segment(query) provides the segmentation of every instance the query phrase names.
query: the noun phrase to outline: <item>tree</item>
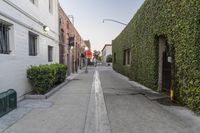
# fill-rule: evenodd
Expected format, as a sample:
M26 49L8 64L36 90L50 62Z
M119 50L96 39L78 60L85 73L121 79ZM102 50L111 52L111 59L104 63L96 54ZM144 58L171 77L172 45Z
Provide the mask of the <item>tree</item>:
M108 63L112 63L112 55L108 55L106 59L107 64Z
M93 57L97 59L95 60L101 60L100 53L101 55L101 52L96 50L94 50L93 53Z

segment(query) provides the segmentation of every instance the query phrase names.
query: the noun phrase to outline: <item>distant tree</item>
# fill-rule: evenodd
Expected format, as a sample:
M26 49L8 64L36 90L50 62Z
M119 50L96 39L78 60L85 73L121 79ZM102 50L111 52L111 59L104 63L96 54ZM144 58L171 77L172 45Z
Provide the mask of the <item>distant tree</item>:
M112 55L108 55L106 59L107 64L108 63L112 63Z
M96 50L94 50L93 53L93 57L97 59L95 60L101 60L100 53L101 55L101 52Z

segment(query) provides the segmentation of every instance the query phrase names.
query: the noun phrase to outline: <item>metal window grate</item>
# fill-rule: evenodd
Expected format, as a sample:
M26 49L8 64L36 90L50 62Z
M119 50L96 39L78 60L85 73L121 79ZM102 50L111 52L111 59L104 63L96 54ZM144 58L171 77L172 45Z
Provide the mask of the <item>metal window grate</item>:
M10 30L9 26L1 22L0 23L0 54L8 54L12 51L10 51L9 38L9 30Z
M52 62L53 60L53 47L52 46L48 46L48 62Z
M37 56L37 35L33 33L29 32L29 55L32 56Z

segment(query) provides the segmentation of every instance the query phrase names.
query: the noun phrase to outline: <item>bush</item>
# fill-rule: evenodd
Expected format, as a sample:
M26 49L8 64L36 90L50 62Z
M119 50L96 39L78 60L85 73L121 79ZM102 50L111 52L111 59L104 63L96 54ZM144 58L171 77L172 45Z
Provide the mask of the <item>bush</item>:
M108 55L106 59L107 64L108 63L111 63L112 61L112 55Z
M66 69L67 71L67 67L65 65L57 64L51 64L51 68L52 66L55 70L55 84L59 84L65 81L67 72Z
M34 88L33 87L33 91L37 94L44 94L50 90L51 89L57 84L61 83L62 82L66 79L66 73L67 67L63 65L59 64L52 64L48 65L44 65L34 66L30 66L27 71L27 77L31 82Z
M186 105L188 107L198 114L200 115L200 88L196 88L190 87L188 88L184 88L180 89L179 93L179 97L178 97L180 101Z

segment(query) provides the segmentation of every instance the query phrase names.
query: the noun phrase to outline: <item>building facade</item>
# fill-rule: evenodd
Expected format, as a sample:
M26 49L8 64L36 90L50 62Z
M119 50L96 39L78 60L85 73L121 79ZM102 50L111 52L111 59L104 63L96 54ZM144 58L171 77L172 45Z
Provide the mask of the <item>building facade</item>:
M110 44L106 44L102 50L102 63L105 65L107 65L107 57L110 55L112 55L112 45Z
M199 22L200 18L199 14L200 4L200 0L186 1L178 1L170 0L166 1L150 0L146 0L142 6L135 15L129 24L113 42L113 66L114 70L119 72L140 83L152 89L165 92L173 97L175 93L175 98L195 111L200 113L200 91L200 43L199 39L200 35L200 26Z
M88 50L91 50L91 45L90 40L84 40L85 45L88 47Z
M1 0L0 3L0 74L0 92L4 91L11 88L17 91L18 99L21 98L25 94L31 91L31 86L26 76L26 72L27 68L31 65L35 65L53 63L59 63L59 50L58 15L58 0L24 0L23 2L18 0Z
M68 16L64 11L60 5L59 6L59 40L60 58L60 63L65 65L68 66L68 75L70 75L70 73L73 73L78 71L78 68L81 68L82 61L81 54L84 51L82 50L85 46L85 44L83 40L78 32L74 26L73 17L74 16L70 15ZM70 20L71 19L73 20Z

